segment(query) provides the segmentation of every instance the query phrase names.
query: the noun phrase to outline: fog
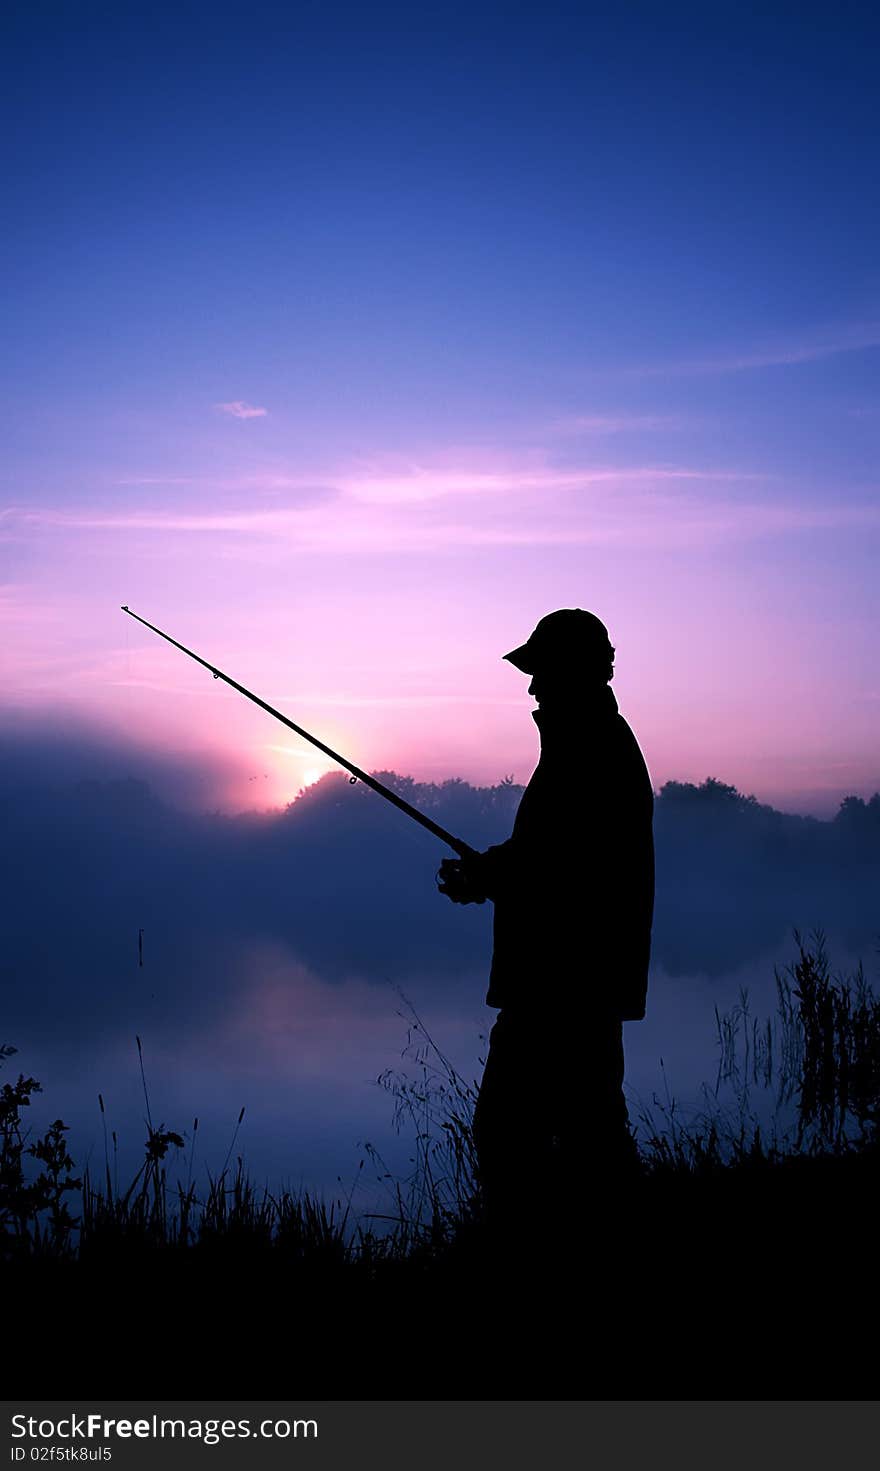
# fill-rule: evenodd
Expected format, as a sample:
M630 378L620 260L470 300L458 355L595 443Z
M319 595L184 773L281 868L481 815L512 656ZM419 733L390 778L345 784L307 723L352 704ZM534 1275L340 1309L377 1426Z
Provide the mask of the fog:
M260 1178L348 1191L369 1140L396 1170L405 1170L410 1143L392 1130L392 1097L376 1080L387 1069L416 1067L402 1056L412 1007L467 1078L476 1078L494 1013L483 1005L491 941L491 906L452 906L436 892L434 876L443 846L359 783L331 773L283 811L231 817L187 810L197 774L84 732L38 734L18 726L0 737L0 781L4 834L1 1040L18 1047L4 1074L22 1070L44 1084L31 1115L35 1128L58 1115L70 1124L73 1156L104 1165L99 1090L119 1141L121 1172L136 1160L146 1108L135 1037L141 1037L152 1121L189 1134L199 1116L194 1170L223 1164L241 1107L246 1116L233 1146ZM633 1115L667 1092L696 1108L701 1082L713 1083L718 1060L713 1012L732 1006L746 985L759 1013L773 1005L774 968L795 959L794 931L824 927L833 964L847 971L862 957L870 977L876 972L880 862L880 800L847 799L832 822L779 813L714 780L697 787L669 782L656 797L658 889L648 1016L626 1028L629 1093ZM386 772L381 778L477 848L508 836L521 789L509 783L478 789L456 780L429 786ZM577 1048L560 1011L560 1059L576 1065Z

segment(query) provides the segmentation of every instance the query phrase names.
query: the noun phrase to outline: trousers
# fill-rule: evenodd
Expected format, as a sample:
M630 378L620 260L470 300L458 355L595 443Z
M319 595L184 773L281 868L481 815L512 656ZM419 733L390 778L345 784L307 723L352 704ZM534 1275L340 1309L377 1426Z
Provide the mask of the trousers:
M482 1190L488 1214L498 1221L516 1212L519 1205L553 1201L584 1209L604 1192L633 1177L638 1168L638 1153L631 1132L623 1089L624 1061L622 1022L615 1018L583 1012L566 1016L564 1030L530 1008L502 1008L491 1032L489 1049L473 1119L474 1141Z

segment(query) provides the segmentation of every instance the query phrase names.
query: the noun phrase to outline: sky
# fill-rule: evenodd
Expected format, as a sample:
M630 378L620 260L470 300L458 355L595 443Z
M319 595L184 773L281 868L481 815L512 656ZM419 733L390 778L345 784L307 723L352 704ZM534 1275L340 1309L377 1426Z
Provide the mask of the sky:
M423 779L526 780L537 756L525 679L500 659L553 607L586 606L605 620L618 653L614 690L643 747L654 783L719 777L784 809L829 815L846 792L869 796L880 784L876 663L880 324L877 20L866 7L631 5L277 5L12 5L4 26L2 151L8 223L0 246L5 304L0 389L0 601L4 719L11 729L89 730L200 771L188 799L230 811L284 803L329 768L317 754L119 611L126 603L368 769L395 769Z

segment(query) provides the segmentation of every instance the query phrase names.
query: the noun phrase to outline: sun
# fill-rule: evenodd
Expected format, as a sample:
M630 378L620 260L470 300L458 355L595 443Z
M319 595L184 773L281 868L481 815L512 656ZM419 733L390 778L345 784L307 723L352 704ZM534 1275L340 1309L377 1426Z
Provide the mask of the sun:
M319 781L323 774L321 770L317 768L306 768L303 773L303 785L307 787L312 785Z

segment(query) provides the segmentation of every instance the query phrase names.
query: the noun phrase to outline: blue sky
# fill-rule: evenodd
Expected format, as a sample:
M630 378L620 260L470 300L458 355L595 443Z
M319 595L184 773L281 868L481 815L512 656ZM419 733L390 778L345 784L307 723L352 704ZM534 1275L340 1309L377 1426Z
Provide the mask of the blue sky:
M225 749L182 672L130 647L112 615L123 600L237 663L233 671L300 698L320 720L336 701L361 701L358 718L328 731L368 764L488 779L532 760L531 732L498 656L553 605L594 606L621 648L619 680L657 778L721 775L779 802L822 810L845 790L877 785L875 660L880 321L876 56L879 22L866 8L532 5L411 7L18 5L6 23L3 93L7 228L0 590L16 645L5 688L16 705L69 708L104 725L137 716L158 744L200 740L218 759L262 749L262 731L232 716ZM449 699L395 724L363 704L380 683L383 700ZM280 758L272 794L291 796L304 772ZM180 718L156 705L158 669L181 697ZM461 702L484 699L466 738L459 734ZM379 657L352 655L357 631Z

